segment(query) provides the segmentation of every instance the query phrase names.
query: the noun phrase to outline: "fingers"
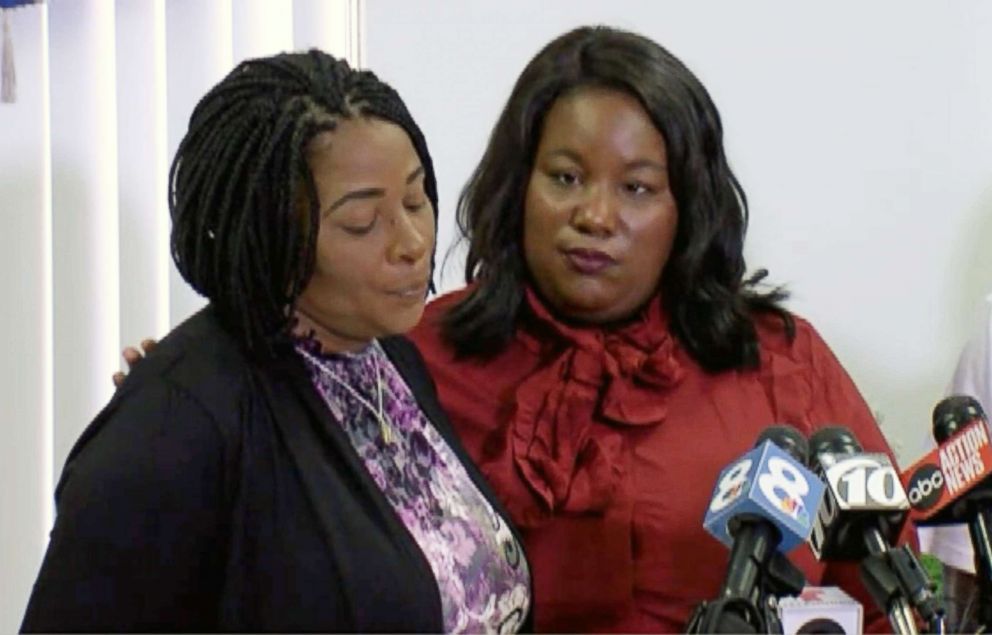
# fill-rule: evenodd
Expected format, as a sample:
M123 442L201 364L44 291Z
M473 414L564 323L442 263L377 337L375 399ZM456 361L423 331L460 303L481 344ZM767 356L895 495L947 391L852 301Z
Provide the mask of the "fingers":
M157 344L156 340L150 338L146 338L140 342L140 352L137 348L129 346L124 348L122 352L122 356L126 363L129 371L133 370L136 364L140 362L146 355L150 354ZM124 381L126 373L122 372L117 372L111 377L115 386L120 387Z
M143 358L143 354L133 347L127 347L123 350L122 355L129 368L133 368L133 366Z
M128 367L128 371L133 370L136 364L139 362L154 349L157 344L156 340L150 338L146 338L140 342L140 350L130 346L124 348L122 352L122 356ZM121 372L113 373L112 379L115 386L120 387L124 381L127 373Z

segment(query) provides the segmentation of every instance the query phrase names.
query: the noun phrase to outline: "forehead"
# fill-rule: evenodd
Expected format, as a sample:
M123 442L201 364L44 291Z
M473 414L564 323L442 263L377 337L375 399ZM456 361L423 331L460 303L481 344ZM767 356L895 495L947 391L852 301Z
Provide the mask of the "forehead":
M315 136L307 148L308 161L315 177L323 175L344 180L351 180L365 176L379 174L401 173L404 178L419 165L419 158L408 135L399 125L380 119L365 116L339 120L335 130L322 132Z
M571 147L593 146L603 150L625 148L629 151L665 156L664 138L638 99L629 93L620 90L596 87L583 87L562 95L552 105L545 118L541 141L542 150L555 150L548 145Z

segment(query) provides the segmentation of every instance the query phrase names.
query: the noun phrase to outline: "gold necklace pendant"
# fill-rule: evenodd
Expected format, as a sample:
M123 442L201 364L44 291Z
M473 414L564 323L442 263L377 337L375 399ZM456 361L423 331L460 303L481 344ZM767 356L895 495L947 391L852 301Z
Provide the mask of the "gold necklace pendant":
M385 412L383 400L383 382L381 369L377 357L373 356L373 362L376 372L377 386L378 408L377 417L380 424L380 429L384 443L388 445L392 443L392 431L390 423L388 420L388 414Z
M376 389L377 407L375 407L354 387L347 381L340 377L321 361L305 351L300 352L308 358L321 369L325 375L340 385L378 420L381 437L386 445L392 444L394 440L394 435L389 417L384 408L382 371L374 351L372 359L376 375Z

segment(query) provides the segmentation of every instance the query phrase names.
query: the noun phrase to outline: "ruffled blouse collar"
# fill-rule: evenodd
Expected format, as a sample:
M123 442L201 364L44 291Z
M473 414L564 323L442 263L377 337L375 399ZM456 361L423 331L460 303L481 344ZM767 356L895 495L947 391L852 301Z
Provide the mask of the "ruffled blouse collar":
M635 319L618 327L573 326L556 319L532 289L526 290L526 318L516 336L526 347L547 357L537 370L518 385L515 392L516 407L510 421L510 442L513 461L528 491L520 491L520 482L504 474L490 474L497 489L504 492L503 500L511 502L511 513L522 526L536 526L546 521L555 510L582 513L603 511L609 504L623 478L621 429L628 426L653 426L663 423L668 413L668 395L685 374L676 356L677 343L671 335L659 297L652 300Z

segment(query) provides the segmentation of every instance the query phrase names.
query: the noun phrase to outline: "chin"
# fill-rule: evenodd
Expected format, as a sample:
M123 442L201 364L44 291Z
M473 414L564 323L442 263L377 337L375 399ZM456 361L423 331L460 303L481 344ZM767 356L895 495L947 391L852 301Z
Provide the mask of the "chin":
M386 324L384 324L389 335L403 335L410 331L419 323L424 311L423 304L418 309L399 312L394 312Z
M608 298L598 297L594 298L587 295L564 298L568 304L563 307L555 307L554 313L569 320L591 324L605 324L624 321L638 314L644 303L631 306L629 299L612 296Z
M570 300L566 307L555 308L554 313L559 316L567 320L594 324L597 323L607 322L615 319L611 314L612 305L606 304L577 301Z

